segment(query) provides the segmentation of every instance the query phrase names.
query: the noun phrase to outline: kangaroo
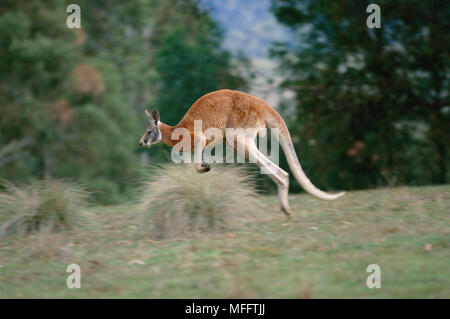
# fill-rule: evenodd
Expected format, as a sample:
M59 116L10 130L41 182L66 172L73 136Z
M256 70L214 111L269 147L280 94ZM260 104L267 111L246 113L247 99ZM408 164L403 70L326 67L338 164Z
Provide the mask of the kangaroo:
M289 174L274 163L258 150L255 140L258 132L250 133L242 140L229 141L225 138L221 141L208 141L203 132L209 128L218 128L226 137L225 128L241 128L245 130L249 128L279 128L279 142L285 154L290 168L295 178L304 190L311 195L323 200L333 200L342 196L345 192L334 194L327 193L315 187L305 174L296 155L290 134L284 121L278 112L262 100L246 93L234 90L223 89L209 93L201 97L195 102L176 126L170 126L160 121L160 114L156 109L151 112L144 111L150 123L139 143L140 146L148 147L160 141L172 148L179 141L172 139L172 132L177 128L183 128L189 131L191 140L189 147L181 151L194 151L194 162L199 173L207 173L210 169L210 165L202 161L202 154L205 147L211 143L225 142L236 151L238 147L244 147L246 158L252 159L259 167L264 169L271 179L278 185L278 195L281 209L287 216L292 214L288 201L289 179ZM202 120L202 125L200 130L194 127L194 120Z

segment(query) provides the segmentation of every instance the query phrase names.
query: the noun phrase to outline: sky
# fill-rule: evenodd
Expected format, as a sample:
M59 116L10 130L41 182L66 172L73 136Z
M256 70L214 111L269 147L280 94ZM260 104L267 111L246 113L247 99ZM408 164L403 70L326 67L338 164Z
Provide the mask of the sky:
M224 46L231 51L235 53L241 51L251 58L264 58L268 56L268 50L273 41L289 41L289 35L287 29L278 23L276 19L270 11L270 0L209 0L207 3L211 9L211 14L221 25L225 32L225 41Z
M274 107L277 107L282 96L285 92L279 92L276 88L278 83L282 81L282 77L278 72L277 62L269 57L269 49L274 41L288 42L290 36L289 32L285 27L278 23L275 17L270 11L271 0L205 0L206 5L210 8L210 12L213 17L221 26L224 32L225 40L223 45L227 49L236 54L240 52L244 53L251 61L258 74L256 78L250 84L250 93L265 100Z

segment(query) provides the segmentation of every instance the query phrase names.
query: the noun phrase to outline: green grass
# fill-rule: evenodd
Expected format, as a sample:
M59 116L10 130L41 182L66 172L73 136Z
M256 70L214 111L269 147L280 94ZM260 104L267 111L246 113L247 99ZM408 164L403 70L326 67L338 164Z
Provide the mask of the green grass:
M288 220L279 210L276 198L260 196L264 206L264 210L244 217L245 227L222 234L203 235L188 239L155 241L142 237L138 227L138 216L133 205L92 208L97 224L93 229L53 234L39 234L26 238L9 238L0 242L0 297L5 298L194 298L427 298L450 298L450 185L435 187L415 187L348 192L344 197L332 202L321 201L306 195L291 195L291 206L295 215ZM81 289L66 288L66 266L72 262L81 266ZM374 263L381 266L381 289L366 288L366 266ZM129 263L134 260L140 260L146 264Z

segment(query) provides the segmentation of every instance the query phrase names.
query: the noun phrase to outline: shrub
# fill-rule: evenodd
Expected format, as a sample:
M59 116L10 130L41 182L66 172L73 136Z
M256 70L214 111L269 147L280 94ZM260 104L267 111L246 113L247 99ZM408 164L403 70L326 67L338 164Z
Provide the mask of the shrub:
M4 183L5 190L0 194L0 237L11 234L26 235L43 230L50 232L56 232L71 229L80 226L86 222L85 209L87 205L87 199L89 195L84 189L71 183L59 180L45 180L32 183L26 186L18 186L11 183Z
M192 165L166 165L156 170L144 185L138 207L142 223L151 238L172 238L195 233L220 232L230 228L239 226L239 216L258 211L258 206L253 179L244 169L230 166L222 167L214 167L210 172L203 174L197 173Z

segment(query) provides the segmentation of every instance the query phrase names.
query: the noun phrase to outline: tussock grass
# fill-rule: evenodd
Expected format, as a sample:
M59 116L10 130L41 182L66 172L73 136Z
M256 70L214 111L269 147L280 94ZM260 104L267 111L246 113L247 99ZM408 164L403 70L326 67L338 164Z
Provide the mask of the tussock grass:
M144 185L138 207L142 224L148 236L155 238L174 238L196 233L219 232L241 226L239 216L247 215L258 211L257 195L252 177L244 169L230 166L224 167L214 167L210 172L203 174L197 173L192 165L166 165L156 171Z
M43 231L52 233L78 227L87 222L85 211L89 195L82 187L65 181L47 179L49 180L38 181L24 186L20 186L5 182L4 185L5 190L0 195L0 237L4 237L7 235L15 235L24 236Z

